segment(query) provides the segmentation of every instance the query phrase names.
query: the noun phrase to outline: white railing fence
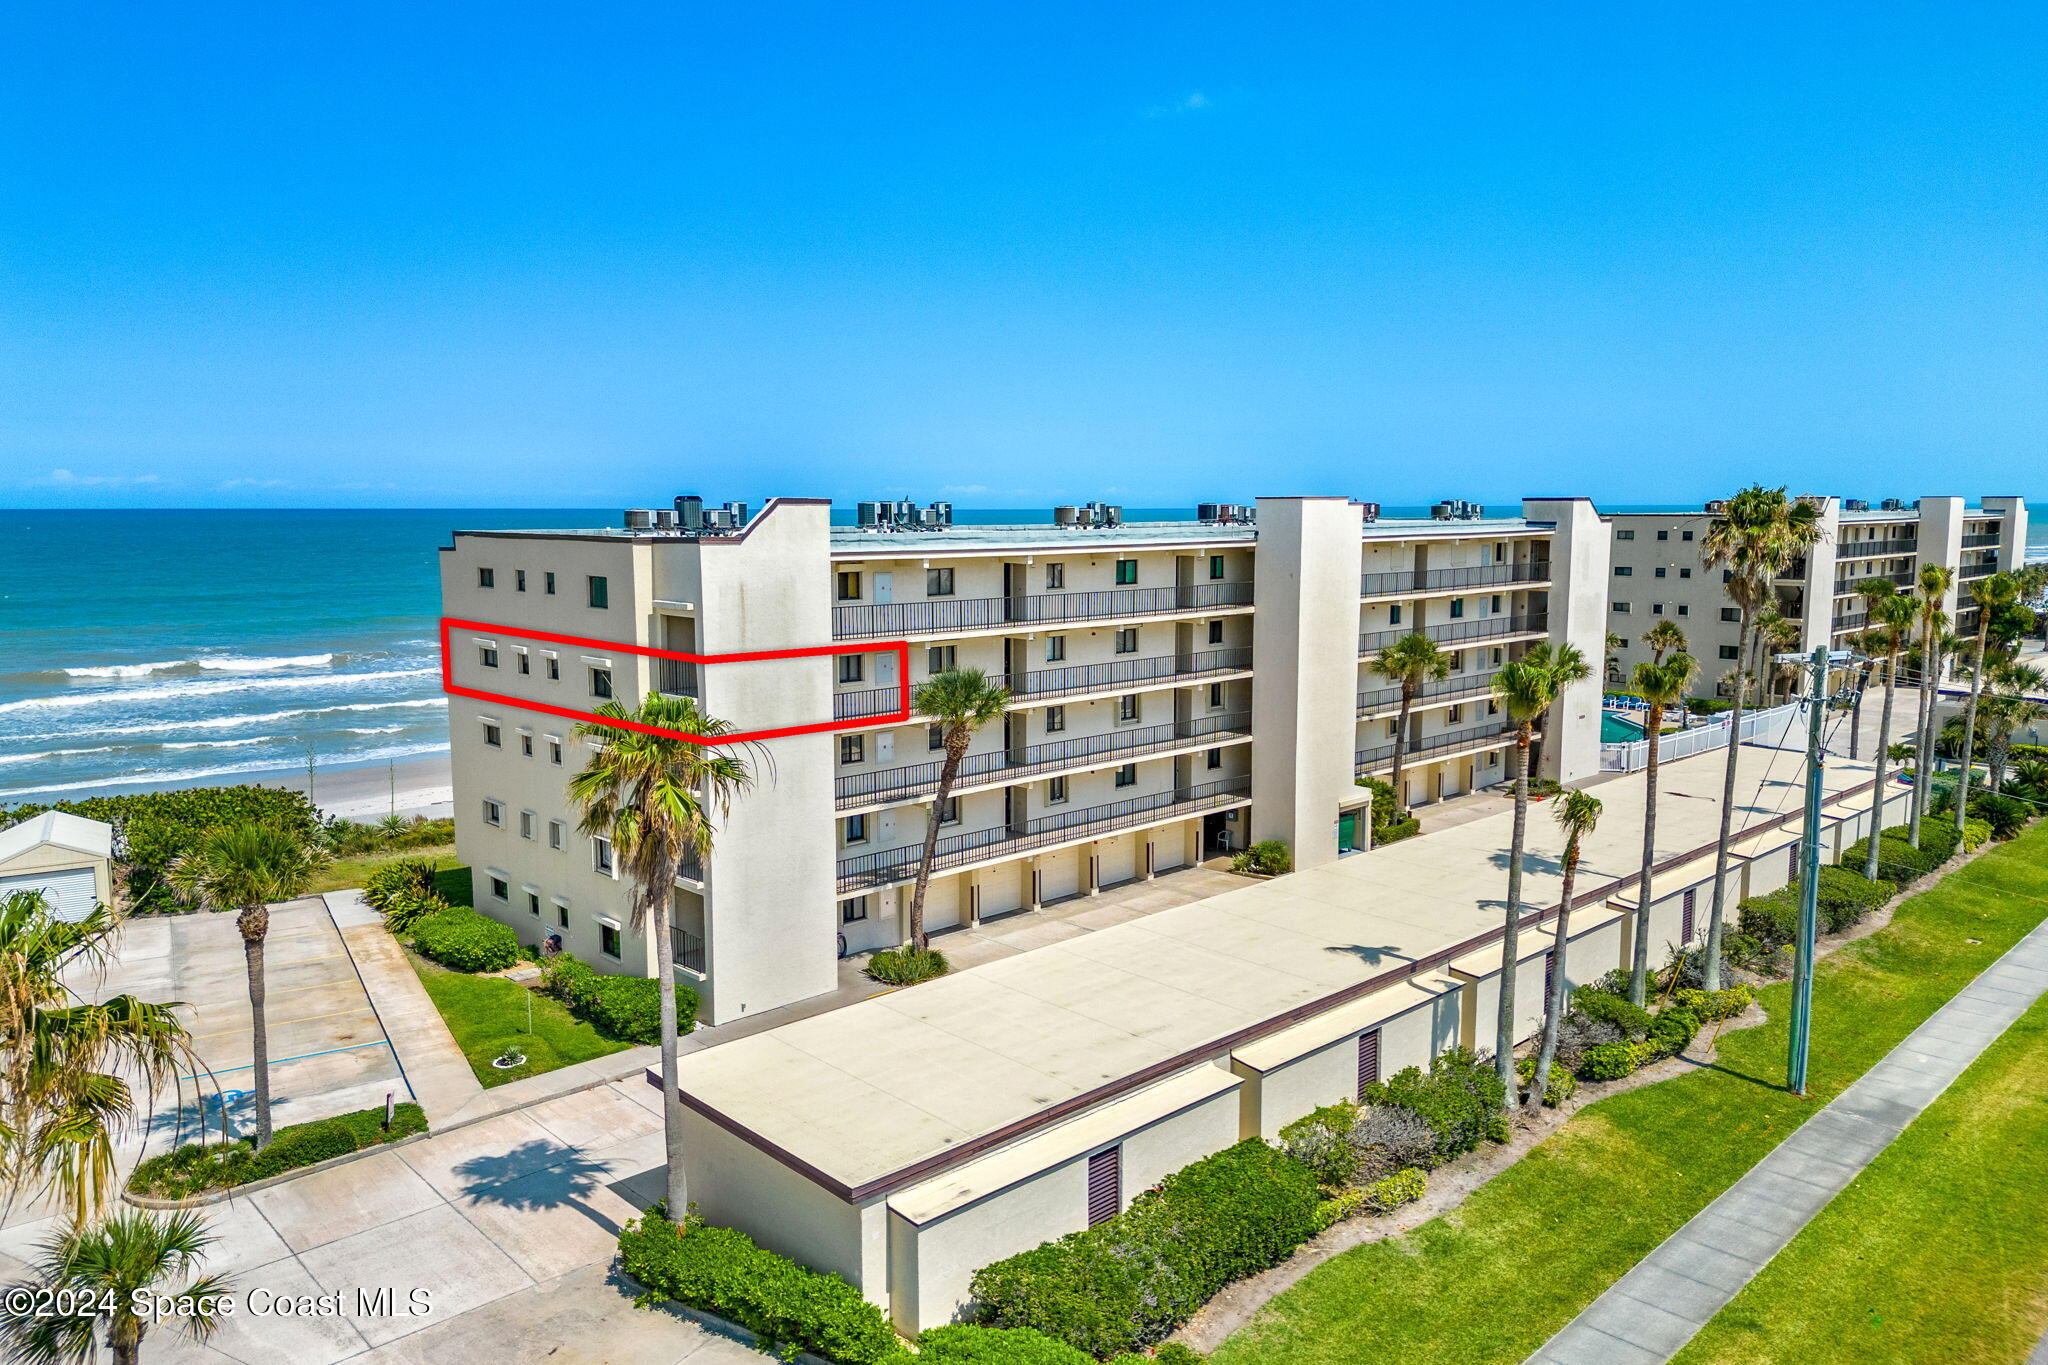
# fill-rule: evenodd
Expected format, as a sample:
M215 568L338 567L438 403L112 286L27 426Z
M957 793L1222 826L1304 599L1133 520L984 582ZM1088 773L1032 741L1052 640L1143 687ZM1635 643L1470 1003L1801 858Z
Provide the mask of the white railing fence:
M1662 736L1660 744L1660 762L1686 758L1727 745L1730 719L1724 715L1699 726ZM1782 732L1784 726L1801 711L1798 702L1787 705L1743 714L1740 739L1747 741L1763 736L1768 739ZM1643 769L1648 763L1649 741L1645 739L1631 742L1603 743L1601 747L1601 767L1603 771L1630 773Z

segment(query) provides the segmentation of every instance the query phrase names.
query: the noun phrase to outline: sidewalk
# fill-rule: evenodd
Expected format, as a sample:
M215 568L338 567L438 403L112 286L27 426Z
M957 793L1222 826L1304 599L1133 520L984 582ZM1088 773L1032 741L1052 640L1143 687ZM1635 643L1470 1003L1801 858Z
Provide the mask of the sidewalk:
M1840 1095L1797 1129L1744 1176L1613 1285L1528 1359L1535 1365L1650 1365L1670 1359L1993 1042L2048 990L2048 922L2020 941Z

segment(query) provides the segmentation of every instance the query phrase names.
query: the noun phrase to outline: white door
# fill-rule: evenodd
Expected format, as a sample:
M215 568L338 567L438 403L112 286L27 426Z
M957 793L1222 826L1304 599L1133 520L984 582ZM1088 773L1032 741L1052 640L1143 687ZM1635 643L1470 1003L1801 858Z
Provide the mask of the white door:
M879 572L874 575L873 582L874 601L879 604L887 604L893 602L893 574L885 572Z
M879 733L876 738L876 763L886 763L893 757L893 732L884 731Z

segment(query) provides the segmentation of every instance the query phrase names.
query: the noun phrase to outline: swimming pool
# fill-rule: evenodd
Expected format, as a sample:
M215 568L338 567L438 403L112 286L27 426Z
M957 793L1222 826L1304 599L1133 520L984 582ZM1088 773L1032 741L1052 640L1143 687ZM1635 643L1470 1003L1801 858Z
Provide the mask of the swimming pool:
M1645 737L1643 727L1612 712L1603 711L1601 737L1602 743L1619 743L1639 741Z

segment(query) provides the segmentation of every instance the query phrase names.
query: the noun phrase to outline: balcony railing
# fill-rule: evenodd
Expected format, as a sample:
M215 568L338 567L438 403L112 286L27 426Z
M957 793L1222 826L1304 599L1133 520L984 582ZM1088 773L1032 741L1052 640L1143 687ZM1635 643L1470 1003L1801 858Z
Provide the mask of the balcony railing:
M1426 737L1402 748L1405 758L1423 758L1430 754L1512 738L1515 728L1512 722L1500 721L1483 725ZM1392 742L1356 751L1355 764L1358 771L1367 772L1391 765L1398 746Z
M1984 578L1998 572L1998 566L1993 562L1961 566L1958 578L1965 582Z
M1129 728L1017 749L970 754L963 758L957 779L960 784L980 784L990 776L1003 781L1026 778L1103 759L1134 758L1179 747L1197 741L1249 737L1249 713L1227 713L1174 722ZM885 801L907 800L936 790L942 761L844 775L835 782L836 803L841 809Z
M657 689L666 694L676 696L699 697L699 665L693 662L667 659L656 659L657 669Z
M1212 650L1185 656L1151 656L1009 674L1009 685L1014 697L1042 700L1155 681L1196 680L1206 676L1250 669L1253 652L1248 648Z
M1015 626L1035 626L1094 619L1157 615L1251 605L1254 586L1249 582L1202 582L1187 585L967 599L937 598L901 603L845 604L833 608L833 634L839 638L851 638L942 633Z
M1969 534L1961 537L1961 547L1966 549L1973 548L1987 548L1999 546L2001 538L1998 532Z
M1900 571L1888 574L1867 574L1838 579L1836 583L1836 596L1856 594L1861 584L1874 579L1890 583L1898 587L1910 587L1917 583L1917 573L1913 571Z
M1443 680L1427 683L1417 692L1417 704L1468 697L1483 697L1490 693L1490 683L1498 670L1491 670L1483 673L1454 675ZM1357 699L1357 710L1360 715L1397 708L1401 700L1401 687L1395 686L1360 692Z
M1908 538L1867 541L1846 541L1838 543L1837 560L1863 558L1878 558L1917 555L1919 547L1917 540Z
M1455 620L1422 628L1422 634L1439 643L1458 643L1547 630L1547 612L1536 612L1465 620ZM1414 632L1411 628L1362 633L1359 640L1360 654L1372 653Z
M1868 612L1854 612L1836 616L1832 623L1832 629L1837 632L1863 629L1869 622Z
M1044 846L1145 823L1162 822L1240 802L1250 794L1250 777L1241 776L1207 784L1158 792L1103 805L1042 815L1015 827L1002 826L944 837L937 841L932 870L940 871L972 862L1010 856ZM838 890L843 894L909 879L921 855L921 844L840 859L838 866Z
M1371 596L1493 586L1509 584L1544 582L1550 578L1550 563L1547 559L1523 562L1433 570L1368 573L1362 575L1361 596Z
M889 714L898 710L902 703L903 694L900 686L835 693L833 699L834 719L855 719Z
M675 965L701 975L705 973L705 944L703 938L676 927L672 932L672 943Z

